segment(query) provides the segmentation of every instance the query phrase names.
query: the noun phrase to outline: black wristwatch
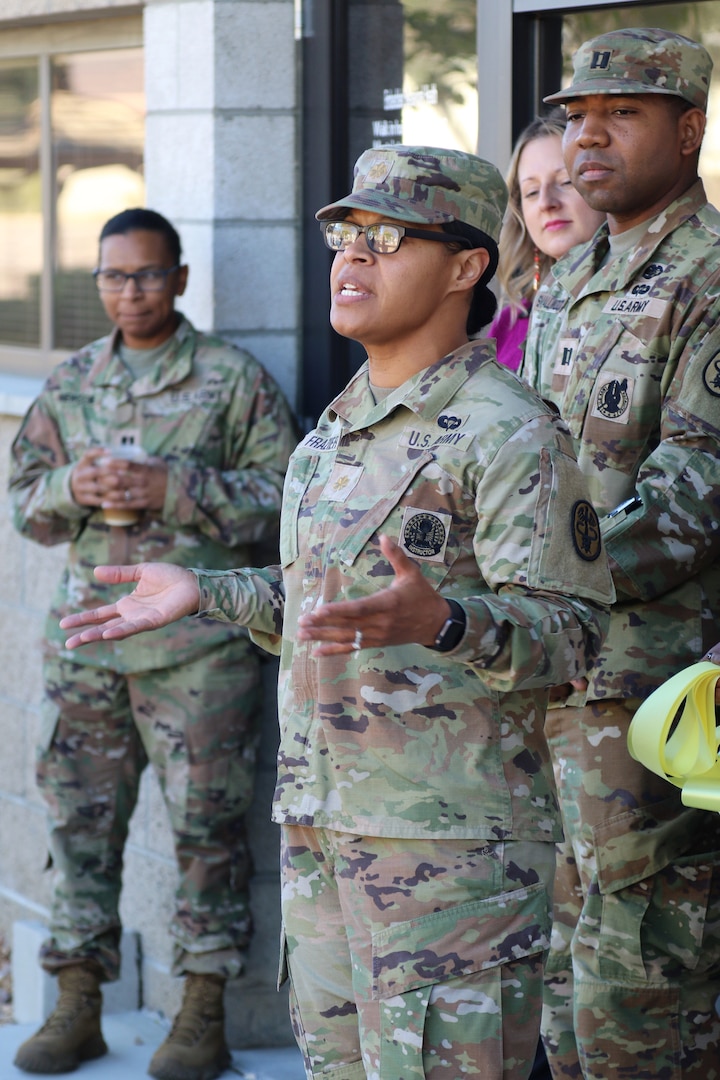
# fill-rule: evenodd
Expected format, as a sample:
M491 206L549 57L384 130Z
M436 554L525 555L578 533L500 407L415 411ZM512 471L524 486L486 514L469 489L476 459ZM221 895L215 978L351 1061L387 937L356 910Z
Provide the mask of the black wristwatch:
M449 652L457 646L465 633L466 625L466 614L464 609L456 600L445 598L452 609L450 616L443 625L430 649L442 653Z

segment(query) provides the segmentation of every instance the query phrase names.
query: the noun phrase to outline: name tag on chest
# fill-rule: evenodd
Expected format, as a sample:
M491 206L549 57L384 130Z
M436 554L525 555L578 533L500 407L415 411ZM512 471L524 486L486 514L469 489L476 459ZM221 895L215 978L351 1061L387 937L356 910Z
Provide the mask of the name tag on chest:
M615 297L609 300L603 308L603 313L612 314L635 315L660 319L665 312L669 302L658 298L643 298L636 295L629 294L622 297Z
M473 439L473 432L454 430L437 431L409 428L404 430L399 440L399 446L416 450L425 450L448 445L454 448L465 450L469 447Z

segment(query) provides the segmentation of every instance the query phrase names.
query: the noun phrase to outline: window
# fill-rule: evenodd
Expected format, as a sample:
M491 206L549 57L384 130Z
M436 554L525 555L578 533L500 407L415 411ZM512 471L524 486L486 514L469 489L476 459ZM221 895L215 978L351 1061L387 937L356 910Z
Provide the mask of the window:
M0 374L44 377L62 355L107 332L109 328L90 273L96 263L98 232L109 216L131 206L144 205L143 156L145 110L140 22L137 18L100 19L86 29L61 24L53 31L0 34Z

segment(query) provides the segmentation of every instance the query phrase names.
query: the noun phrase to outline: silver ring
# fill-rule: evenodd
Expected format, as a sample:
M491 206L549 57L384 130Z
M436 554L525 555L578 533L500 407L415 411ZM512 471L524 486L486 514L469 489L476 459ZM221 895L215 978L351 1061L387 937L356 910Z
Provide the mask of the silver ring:
M355 651L359 651L362 647L363 635L361 630L356 629L354 639L352 645L352 649Z
M124 490L124 497L125 501L130 501L132 497L131 493L129 489Z

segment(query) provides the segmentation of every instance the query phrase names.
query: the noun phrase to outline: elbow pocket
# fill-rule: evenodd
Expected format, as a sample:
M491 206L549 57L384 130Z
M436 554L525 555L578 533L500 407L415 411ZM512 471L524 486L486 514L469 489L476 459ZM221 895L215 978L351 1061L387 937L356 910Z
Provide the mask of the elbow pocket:
M533 589L558 591L575 595L606 605L613 601L614 592L601 537L598 517L588 498L585 480L575 459L556 449L545 447L540 454L540 479L528 571L528 585Z

